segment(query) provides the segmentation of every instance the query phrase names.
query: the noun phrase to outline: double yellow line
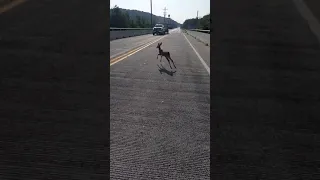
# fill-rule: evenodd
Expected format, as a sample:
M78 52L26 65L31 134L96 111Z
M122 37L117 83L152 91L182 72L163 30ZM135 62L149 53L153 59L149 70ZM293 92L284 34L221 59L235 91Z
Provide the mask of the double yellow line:
M136 53L156 42L164 38L166 36L162 36L164 37L159 38L154 41L150 42L146 44L141 45L129 51L110 60L110 66L111 66L117 63L118 62L119 62Z

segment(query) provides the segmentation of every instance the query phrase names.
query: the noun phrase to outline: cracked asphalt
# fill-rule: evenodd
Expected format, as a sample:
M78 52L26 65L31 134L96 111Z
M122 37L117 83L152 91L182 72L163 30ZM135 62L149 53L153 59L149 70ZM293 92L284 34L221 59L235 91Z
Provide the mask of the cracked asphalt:
M171 70L167 61L164 57L161 64L156 57L158 53L157 42L110 67L110 173L111 179L210 179L210 76L181 32L179 30L171 33L161 40L163 51L169 51L177 68ZM188 36L195 49L207 47ZM207 63L210 59L210 51L198 52Z

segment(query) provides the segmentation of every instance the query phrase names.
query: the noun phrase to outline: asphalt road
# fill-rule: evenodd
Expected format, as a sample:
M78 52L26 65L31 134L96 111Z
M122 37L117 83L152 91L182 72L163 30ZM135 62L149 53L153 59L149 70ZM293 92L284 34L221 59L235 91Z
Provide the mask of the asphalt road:
M109 87L107 78L109 74L106 64L108 58L108 26L105 19L108 12L108 1L98 0L93 3L85 0L63 0L45 1L29 0L24 3L0 15L0 135L0 179L69 179L108 179L109 166L108 135L108 110L109 97L108 91Z
M212 64L211 79L214 84L211 89L212 109L211 126L212 140L212 179L320 179L319 167L320 163L318 155L320 151L320 105L319 101L320 95L320 45L316 37L311 31L306 20L300 15L292 0L277 0L263 1L249 0L245 2L234 0L232 1L215 1L212 5L213 24L212 43L216 45L212 50Z
M132 37L124 38L110 41L110 59L111 59L132 49L133 48L143 45L147 43L155 40L159 38L162 35L157 35L147 34L149 35L144 35ZM169 33L174 32L178 29L171 29L170 28Z
M170 69L168 62L164 57L161 62L156 57L159 52L156 48L157 42L131 56L115 64L110 67L110 173L111 179L210 179L210 76L182 33L178 30L167 35L159 41L163 43L162 47L164 51L169 51L177 68ZM208 49L198 52L204 61L208 63L210 59L209 48L192 38L187 36L195 49Z

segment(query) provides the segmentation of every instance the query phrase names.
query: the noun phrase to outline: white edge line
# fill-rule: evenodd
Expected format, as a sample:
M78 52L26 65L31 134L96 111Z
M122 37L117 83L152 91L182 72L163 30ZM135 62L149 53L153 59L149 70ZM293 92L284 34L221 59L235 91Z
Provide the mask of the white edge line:
M127 55L112 63L109 65L111 66L117 63L118 62L123 61L121 60L125 59L130 56L137 53L138 52L153 44L158 41L164 38L165 37L167 36L164 36L160 38L150 43L149 43L142 47L138 48L138 50L131 53Z
M293 0L294 3L296 7L302 16L308 23L311 30L316 36L320 44L320 25L318 21L314 16L310 9L308 7L304 2L303 0Z
M199 54L190 42L184 34L185 33L182 33L185 38L196 54L203 65L209 74L210 76L210 68L208 66Z

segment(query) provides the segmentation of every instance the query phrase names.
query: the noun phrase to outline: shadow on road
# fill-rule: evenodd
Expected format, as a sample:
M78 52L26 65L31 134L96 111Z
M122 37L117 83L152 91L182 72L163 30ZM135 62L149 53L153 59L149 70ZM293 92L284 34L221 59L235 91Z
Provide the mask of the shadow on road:
M162 75L162 71L163 72L171 76L173 76L174 73L176 73L176 71L168 71L166 68L165 69L161 63L161 68L157 63L158 68L159 66L159 71Z

